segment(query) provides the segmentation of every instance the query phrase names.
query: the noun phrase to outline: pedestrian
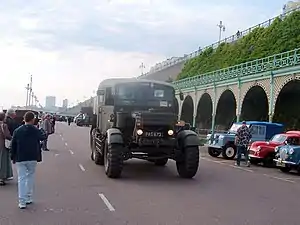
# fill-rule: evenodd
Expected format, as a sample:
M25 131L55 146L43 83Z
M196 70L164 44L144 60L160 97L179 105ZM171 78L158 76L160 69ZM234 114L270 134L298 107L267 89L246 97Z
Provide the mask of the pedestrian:
M1 112L0 115L0 186L2 186L6 184L5 181L12 177L13 177L12 165L11 164L9 150L9 142L7 142L7 140L11 140L11 137L7 124L4 123L5 117L5 113Z
M35 114L29 111L24 115L25 124L16 129L13 135L11 145L11 160L16 164L18 176L18 195L19 209L25 209L27 204L31 204L33 201L33 190L35 177L35 173L37 162L41 162L42 158L40 145L40 141L46 140L46 136L34 125Z
M45 151L49 151L48 146L48 138L51 133L52 133L52 129L50 119L50 117L47 113L43 119L41 123L41 127L45 133L47 137L42 143L42 149Z
M252 137L251 132L247 125L245 121L243 121L242 124L243 125L239 128L238 128L235 139L235 143L237 147L237 159L235 165L240 167L241 155L244 154L245 160L245 164L249 167L250 165L248 155L248 147L250 140Z
M14 130L20 126L20 124L16 121L15 117L16 119L16 113L14 109L8 109L6 113L5 123L6 123L10 132L11 136L13 135Z

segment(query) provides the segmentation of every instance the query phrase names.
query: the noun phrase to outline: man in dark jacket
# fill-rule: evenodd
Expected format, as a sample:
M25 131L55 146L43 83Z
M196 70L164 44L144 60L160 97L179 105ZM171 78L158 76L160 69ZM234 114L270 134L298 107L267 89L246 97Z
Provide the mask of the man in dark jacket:
M6 117L5 122L7 125L11 135L12 137L14 130L20 126L20 123L19 125L15 119L16 113L14 109L8 109L6 113Z
M16 163L18 175L18 185L19 205L19 209L25 209L27 204L31 204L33 200L32 199L34 180L35 171L37 162L41 161L41 154L40 141L44 141L46 137L45 134L34 125L34 121L35 117L34 113L29 111L25 114L24 118L25 124L21 126L15 130L13 135L11 147L11 158L14 164Z

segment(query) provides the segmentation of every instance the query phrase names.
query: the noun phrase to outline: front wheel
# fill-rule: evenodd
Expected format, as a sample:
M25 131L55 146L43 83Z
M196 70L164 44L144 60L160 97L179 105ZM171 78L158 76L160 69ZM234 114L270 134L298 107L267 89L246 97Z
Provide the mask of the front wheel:
M208 151L209 155L216 158L217 157L222 153L214 148L210 147L208 147Z
M154 161L154 164L157 166L165 166L167 164L168 160L168 158L164 158L162 159L158 159Z
M179 161L176 162L176 165L178 173L182 178L193 178L196 174L198 170L199 164L199 150L198 146L192 146L190 147L186 147L184 150L183 159Z
M291 168L287 167L283 167L279 169L284 173L289 173L291 170Z
M106 141L105 146L105 155L104 153L105 158L104 163L105 167L105 171L106 175L110 178L116 178L120 177L123 169L123 146L119 144L108 144Z
M224 158L230 160L235 158L237 152L236 148L237 147L232 144L228 144L226 145L225 146L222 152L223 159Z

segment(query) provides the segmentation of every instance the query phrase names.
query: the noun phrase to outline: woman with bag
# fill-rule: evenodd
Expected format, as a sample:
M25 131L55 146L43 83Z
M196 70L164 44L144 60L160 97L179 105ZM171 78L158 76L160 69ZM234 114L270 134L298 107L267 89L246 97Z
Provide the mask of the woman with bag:
M10 152L9 152L11 136L9 130L7 126L4 122L5 116L5 114L1 112L0 115L0 186L6 185L5 184L5 180L13 176L12 167L10 157Z

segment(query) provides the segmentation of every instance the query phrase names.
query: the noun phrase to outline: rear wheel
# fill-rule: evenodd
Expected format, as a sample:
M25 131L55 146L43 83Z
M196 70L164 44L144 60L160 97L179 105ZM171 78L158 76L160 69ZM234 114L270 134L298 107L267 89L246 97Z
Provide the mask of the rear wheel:
M208 152L210 156L214 157L218 157L221 153L221 152L215 149L216 148L208 147Z
M108 144L106 141L105 146L105 161L104 159L105 165L105 171L106 175L110 178L116 178L120 177L122 172L123 166L123 146L119 144Z
M252 165L258 165L260 162L258 159L254 158L250 158L249 160Z
M158 159L154 161L154 164L157 166L165 166L167 164L168 160L168 158L164 158L162 159Z
M190 146L192 147L187 147L184 149L183 158L182 160L176 162L176 165L178 173L182 178L193 178L196 174L198 170L199 164L199 150L198 146Z

